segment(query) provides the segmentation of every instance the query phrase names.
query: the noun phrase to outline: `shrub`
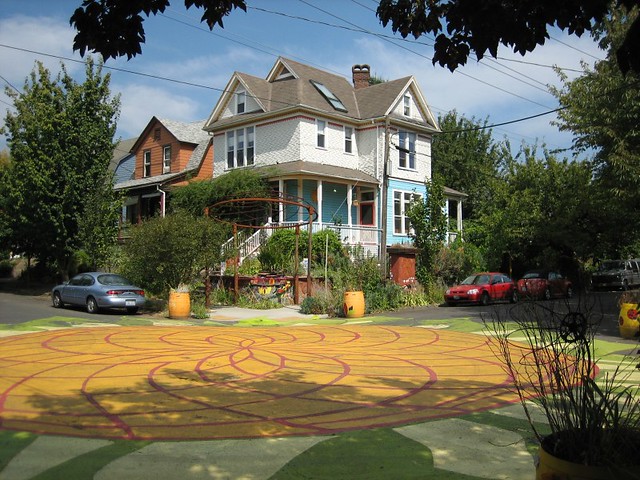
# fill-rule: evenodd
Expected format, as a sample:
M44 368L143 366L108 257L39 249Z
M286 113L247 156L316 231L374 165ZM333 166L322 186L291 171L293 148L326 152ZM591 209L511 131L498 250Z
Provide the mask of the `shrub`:
M0 278L6 278L11 276L13 271L13 262L9 260L1 260L0 263Z
M366 313L374 313L384 311L396 310L404 306L404 297L402 287L392 282L379 283L375 288L371 288L365 291L365 295Z
M238 270L239 275L250 276L254 276L262 271L262 266L260 261L255 257L248 257L243 260Z
M465 278L471 273L484 270L486 267L484 260L479 248L470 243L464 243L458 240L451 245L442 247L436 256L436 260L434 263L434 277L439 279L447 285L452 285L458 283Z
M205 319L209 318L209 313L207 308L203 302L199 301L197 302L192 302L191 309L192 314L194 318L199 319Z
M157 217L149 220L131 229L131 239L124 245L123 255L122 273L133 282L156 294L167 295L170 288L176 288L183 284L190 284L197 280L201 268L219 263L221 256L221 244L226 238L226 232L222 225L204 217L194 218L185 214L172 214L163 218Z
M307 296L303 301L300 306L300 312L304 314L325 314L327 311L327 302L323 299L317 296Z

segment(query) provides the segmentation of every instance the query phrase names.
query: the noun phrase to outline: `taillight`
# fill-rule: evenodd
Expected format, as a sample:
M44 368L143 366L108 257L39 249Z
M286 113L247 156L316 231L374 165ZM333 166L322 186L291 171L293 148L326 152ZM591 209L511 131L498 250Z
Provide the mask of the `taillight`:
M141 296L144 296L145 294L144 290L136 290L135 293Z
M123 291L115 290L109 290L105 293L108 295L120 295L122 292Z

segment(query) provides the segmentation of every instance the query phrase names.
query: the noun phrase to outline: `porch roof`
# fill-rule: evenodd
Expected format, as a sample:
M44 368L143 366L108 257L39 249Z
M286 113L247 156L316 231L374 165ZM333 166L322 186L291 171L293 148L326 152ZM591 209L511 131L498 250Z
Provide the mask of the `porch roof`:
M374 177L361 171L349 168L311 162L300 160L282 163L273 166L257 167L256 171L270 178L277 178L285 176L295 176L310 175L324 177L336 180L345 180L378 185L379 181Z

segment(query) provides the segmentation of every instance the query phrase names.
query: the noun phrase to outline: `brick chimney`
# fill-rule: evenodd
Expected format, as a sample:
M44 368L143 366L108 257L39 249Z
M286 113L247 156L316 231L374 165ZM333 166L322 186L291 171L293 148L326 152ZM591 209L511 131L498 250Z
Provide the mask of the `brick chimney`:
M365 88L369 86L370 74L370 66L366 64L360 65L353 65L352 70L352 74L353 84L355 89Z

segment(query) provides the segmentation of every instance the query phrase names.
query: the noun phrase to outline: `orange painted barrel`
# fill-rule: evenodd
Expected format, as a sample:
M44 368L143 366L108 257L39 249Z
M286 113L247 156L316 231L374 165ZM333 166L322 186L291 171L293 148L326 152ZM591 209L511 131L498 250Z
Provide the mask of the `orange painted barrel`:
M540 448L536 469L536 480L562 479L563 480L609 480L615 478L620 478L615 471L608 467L602 466L589 466L566 461L551 455L542 448ZM638 473L638 467L632 466L633 467L622 468L619 470L628 473L632 476L623 478L638 478L634 475Z
M344 311L345 317L350 318L359 318L364 316L365 312L365 306L364 293L361 291L346 291L344 295Z
M168 306L169 314L169 318L176 319L184 319L189 318L191 313L190 302L190 292L182 292L171 290L169 296L169 302Z

